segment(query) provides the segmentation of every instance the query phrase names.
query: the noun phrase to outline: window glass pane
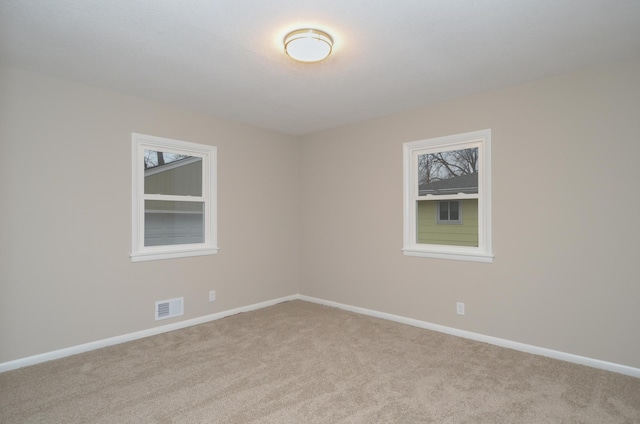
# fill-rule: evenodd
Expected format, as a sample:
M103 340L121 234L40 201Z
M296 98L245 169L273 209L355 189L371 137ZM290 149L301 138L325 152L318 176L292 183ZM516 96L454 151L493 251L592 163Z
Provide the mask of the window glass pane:
M430 195L448 195L462 193L468 194L473 193L478 193L478 170L479 164L478 147L418 155L418 170L419 192L419 196Z
M461 246L478 247L478 199L466 199L459 201L420 200L416 202L416 243L423 244ZM450 205L457 204L458 219L454 222L448 220L443 220L441 214L443 206L448 213ZM462 219L461 212L465 214L464 219ZM436 217L440 218L438 221Z
M459 202L457 201L450 201L449 204L450 213L449 214L449 220L452 221L458 221L460 220L459 211Z
M144 246L155 246L204 243L204 202L182 202L145 200L145 229Z
M449 202L443 201L439 203L439 220L441 221L445 221L449 219L448 208Z
M202 196L202 158L161 151L144 150L144 194L151 194L174 195L189 196Z

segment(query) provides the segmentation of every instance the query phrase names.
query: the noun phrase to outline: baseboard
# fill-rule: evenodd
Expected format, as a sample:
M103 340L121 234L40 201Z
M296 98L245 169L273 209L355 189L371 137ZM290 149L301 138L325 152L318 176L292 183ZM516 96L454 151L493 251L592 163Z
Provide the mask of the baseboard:
M298 295L298 299L341 309L348 311L392 321L456 336L533 354L574 363L640 378L640 369L632 367L604 361L521 343L440 325L418 320L359 307L348 305L304 295Z
M287 301L299 299L299 295L288 296L258 303L188 320L173 323L136 332L57 350L2 363L0 363L0 373L24 367L89 351L105 347L152 336L216 320L240 313L253 311Z
M640 378L640 369L554 350L521 343L422 321L405 317L340 303L304 295L296 294L208 315L149 329L58 350L6 362L0 364L0 373L101 348L139 339L212 321L240 313L253 311L291 300L301 300L400 323L486 343L498 346L569 362Z

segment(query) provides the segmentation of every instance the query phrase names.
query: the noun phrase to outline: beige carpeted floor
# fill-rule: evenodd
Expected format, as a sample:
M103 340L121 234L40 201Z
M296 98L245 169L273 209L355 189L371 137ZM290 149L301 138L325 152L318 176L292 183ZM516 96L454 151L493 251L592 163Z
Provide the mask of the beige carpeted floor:
M0 374L0 423L376 423L640 423L640 379L541 357L301 301L293 301L189 328Z

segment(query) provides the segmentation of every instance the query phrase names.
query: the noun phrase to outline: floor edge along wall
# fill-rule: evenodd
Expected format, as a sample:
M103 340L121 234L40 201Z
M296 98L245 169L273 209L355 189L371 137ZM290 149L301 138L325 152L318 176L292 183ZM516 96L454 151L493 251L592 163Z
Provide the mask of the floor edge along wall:
M11 361L0 363L0 372L4 372L109 346L139 339L212 321L240 313L253 311L288 301L301 300L324 305L417 327L516 350L592 367L635 377L640 378L640 368L636 368L544 348L457 329L404 317L302 295L296 294L225 311L193 319L183 321L128 334L23 358Z

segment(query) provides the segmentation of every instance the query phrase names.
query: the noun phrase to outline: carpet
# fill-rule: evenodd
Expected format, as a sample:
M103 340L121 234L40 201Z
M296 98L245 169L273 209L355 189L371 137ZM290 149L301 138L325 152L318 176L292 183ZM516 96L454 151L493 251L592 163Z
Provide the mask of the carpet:
M52 423L386 423L626 423L640 423L640 379L486 344L298 300L163 334L2 373L0 377L0 424Z

